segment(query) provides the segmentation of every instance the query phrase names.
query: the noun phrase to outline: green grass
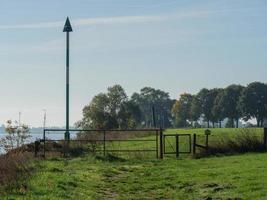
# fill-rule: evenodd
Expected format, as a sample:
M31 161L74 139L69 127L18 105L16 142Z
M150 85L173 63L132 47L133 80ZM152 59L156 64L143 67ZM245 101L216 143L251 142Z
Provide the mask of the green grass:
M245 154L236 156L206 158L193 160L189 159L184 159L180 160L170 159L158 160L154 159L146 160L129 160L123 161L119 160L109 161L98 159L88 155L81 157L68 160L61 159L41 161L36 166L37 170L28 183L2 197L1 199L70 199L172 199L208 199L209 196L213 199L267 199L267 154Z
M171 155L162 160L155 159L155 152L148 154L134 154L134 156L123 156L127 160L98 157L87 155L70 159L52 159L36 161L35 170L29 180L23 182L21 186L0 196L0 199L53 199L57 200L73 199L77 200L92 199L183 199L267 199L267 153L253 153L231 156L213 157L198 159L190 159L188 155L177 160ZM154 148L156 143L122 142L121 144L113 143L121 148L131 149L143 147L150 148ZM212 135L223 137L226 135L234 135L240 132L240 129L211 129ZM205 129L169 129L164 133L195 133L199 135L203 135ZM263 129L252 129L261 135Z
M213 135L219 135L221 136L231 134L229 135L234 135L238 133L242 130L245 129L249 129L259 133L260 133L264 130L261 128L209 128L209 129ZM172 134L178 133L185 134L190 133L188 134L193 134L195 133L199 135L203 135L206 129L207 128L199 128L193 129L187 128L189 129L168 129L164 132Z
M223 137L225 140L228 136L230 138L242 133L244 131L249 131L249 133L258 135L261 138L263 138L263 129L261 128L252 128L246 129L238 128L240 129L232 128L210 128L211 134L209 137L209 143L212 144L213 142L220 141ZM126 150L147 149L156 149L156 143L154 142L107 142L106 147L108 149L122 149ZM197 143L203 145L205 145L205 134L204 134L206 129L202 128L198 129L168 129L164 131L164 134L189 134L193 135L194 133L197 134ZM170 152L174 152L176 151L175 146L175 137L166 137L165 144L166 151ZM189 146L188 137L181 137L179 138L180 140L179 145L180 151L189 151ZM152 152L148 154L150 158L156 157L156 156L155 152ZM155 136L151 136L142 138L143 139L151 139L155 140ZM141 155L136 155L139 156Z

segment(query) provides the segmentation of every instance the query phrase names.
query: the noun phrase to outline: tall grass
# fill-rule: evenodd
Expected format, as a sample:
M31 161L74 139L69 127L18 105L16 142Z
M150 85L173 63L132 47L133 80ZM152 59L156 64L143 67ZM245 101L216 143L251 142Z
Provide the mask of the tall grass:
M227 154L245 153L248 152L263 152L267 151L267 149L264 145L263 139L263 135L259 133L256 129L240 129L240 131L239 132L235 134L225 135L222 137L217 137L216 140L212 140L207 150L202 149L200 152L201 155L208 154L206 155Z
M20 151L16 150L17 151L9 152L8 154L2 155L0 157L0 194L5 192L8 190L15 188L19 189L22 193L25 189L25 185L23 183L32 171L33 170L32 165L34 160L33 157L33 153L24 151Z

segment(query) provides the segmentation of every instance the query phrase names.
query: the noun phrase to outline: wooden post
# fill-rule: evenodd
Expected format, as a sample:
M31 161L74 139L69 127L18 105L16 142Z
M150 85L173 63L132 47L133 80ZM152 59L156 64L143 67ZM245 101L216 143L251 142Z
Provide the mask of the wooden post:
M206 130L205 131L206 139L205 143L206 151L208 150L209 144L208 145L209 136L211 133L212 132L208 129Z
M44 129L43 134L43 156L45 159L46 155L46 149L45 151L46 145L45 147L46 134L45 136L46 131Z
M206 139L205 144L207 150L209 145L208 143L209 135L206 135Z
M106 132L104 129L103 142L104 140L103 146L104 156L106 156Z
M192 137L190 133L189 135L189 149L190 155L192 152Z
M163 159L163 131L161 127L160 130L160 159Z
M264 127L264 135L263 140L265 141L263 141L265 149L267 146L267 127Z
M196 134L193 134L193 155L197 154L196 153Z
M158 144L158 130L156 130L156 156L157 160L159 157Z
M35 157L37 157L39 149L40 143L39 141L35 141L34 146Z
M176 158L180 157L179 156L179 136L177 133L175 137L176 137Z

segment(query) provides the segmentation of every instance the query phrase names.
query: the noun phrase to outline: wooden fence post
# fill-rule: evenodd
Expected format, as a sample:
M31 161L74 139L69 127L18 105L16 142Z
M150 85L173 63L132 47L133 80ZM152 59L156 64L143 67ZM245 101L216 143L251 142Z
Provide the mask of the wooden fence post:
M103 145L103 149L104 153L103 151L105 157L106 155L106 132L104 129L103 136L103 143L104 141Z
M197 154L196 153L196 134L193 134L193 155Z
M43 130L43 156L45 159L46 155L46 148L45 150L46 146L46 140L45 142L46 138L46 130Z
M179 156L179 136L177 133L175 137L176 137L176 158L180 157Z
M206 131L205 129L206 141L205 142L206 150L208 150L209 144L209 136L211 133L211 132L208 128Z
M267 127L264 127L264 135L263 140L265 141L263 141L265 149L267 146Z
M40 143L39 141L35 141L34 143L34 147L35 157L37 157L39 151Z
M158 130L156 130L156 157L158 160L159 156L159 152L158 145L159 147L158 142Z

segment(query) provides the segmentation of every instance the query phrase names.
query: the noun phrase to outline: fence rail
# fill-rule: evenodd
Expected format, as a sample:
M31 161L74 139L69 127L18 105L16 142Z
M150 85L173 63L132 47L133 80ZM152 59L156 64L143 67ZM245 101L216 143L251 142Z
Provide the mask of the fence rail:
M68 140L62 139L50 139L46 136L49 136L49 132L58 133L62 133L62 137L66 131L66 129L44 129L43 134L43 139L35 142L35 155L37 156L40 151L42 152L41 156L46 157L47 152L55 150L57 151L60 149L64 156L68 155L70 146L72 143L89 144L96 144L93 151L103 153L103 155L114 152L154 152L157 159L158 158L163 159L165 154L175 154L178 159L180 154L196 154L196 148L202 148L207 149L208 147L209 134L205 134L205 140L204 144L197 140L197 134L164 134L163 129L159 128L160 129L70 129L69 132L75 132L76 137ZM166 141L167 138L172 138L174 143L172 147L173 151L167 150L167 146ZM181 150L181 138L185 139L186 141L184 145L189 150ZM114 142L115 144L128 143L129 146L125 145L121 148L115 147ZM48 147L54 144L57 147ZM80 137L84 135L84 138ZM191 140L193 135L193 141ZM79 137L78 135L82 135Z
M62 133L62 137L66 131L65 129L45 129L43 133L43 139L35 142L35 155L42 153L41 155L45 157L47 152L51 150L51 145L57 152L60 148L64 155L68 155L69 146L73 143L79 143L82 145L87 144L91 144L94 152L99 152L106 155L106 153L119 152L123 153L130 152L149 152L154 154L158 158L163 159L165 154L173 154L178 158L180 154L187 154L208 153L221 138L220 136L211 134L210 130L206 130L203 134L184 134L180 133L168 134L164 134L164 129L126 129L120 130L114 129L110 130L106 129L70 129L70 132L75 132L76 137L72 138L69 140L59 139L57 136L56 139L48 139L49 132L58 133ZM259 136L265 149L267 145L267 128L264 128L263 135L259 135ZM78 137L79 134L87 137Z
M69 132L75 132L75 136L69 140L61 139L49 139L49 132L58 133L62 133L62 137L66 131L66 129L44 129L43 134L43 138L40 140L35 142L35 155L37 156L42 152L41 156L46 157L47 152L55 150L58 151L60 148L62 153L63 151L64 156L68 155L70 151L70 146L74 143L81 145L91 144L95 149L92 151L97 152L101 152L105 155L112 152L154 152L157 158L163 158L163 152L161 152L161 147L162 143L160 142L163 134L163 129L70 129ZM57 147L53 147L54 144Z

